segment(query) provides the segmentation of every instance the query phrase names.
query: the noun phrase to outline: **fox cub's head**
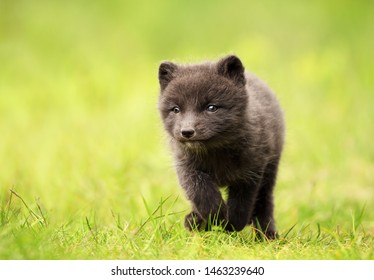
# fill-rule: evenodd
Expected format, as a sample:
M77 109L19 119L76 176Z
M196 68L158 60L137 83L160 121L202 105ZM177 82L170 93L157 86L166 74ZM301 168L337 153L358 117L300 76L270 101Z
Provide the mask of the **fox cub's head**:
M161 91L159 101L159 107L165 128L171 137L186 147L203 146L207 148L221 146L229 143L238 137L245 118L248 97L245 88L246 81L244 72L244 68L240 60L235 56L228 56L216 62L191 65L178 65L171 62L163 62L159 67L159 80Z

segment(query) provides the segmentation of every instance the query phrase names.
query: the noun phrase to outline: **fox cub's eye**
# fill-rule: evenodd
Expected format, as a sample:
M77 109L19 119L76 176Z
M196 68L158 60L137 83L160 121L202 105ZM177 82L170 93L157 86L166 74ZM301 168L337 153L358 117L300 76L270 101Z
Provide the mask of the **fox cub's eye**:
M208 105L206 109L208 112L213 112L217 111L218 107L215 105Z
M171 110L172 112L176 114L180 112L180 108L178 106L174 106Z

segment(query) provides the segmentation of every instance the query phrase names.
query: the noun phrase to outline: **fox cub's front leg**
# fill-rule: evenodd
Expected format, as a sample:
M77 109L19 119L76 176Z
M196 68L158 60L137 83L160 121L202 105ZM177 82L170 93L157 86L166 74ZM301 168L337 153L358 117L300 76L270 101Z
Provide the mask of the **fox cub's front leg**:
M189 229L210 229L211 225L220 225L225 226L227 221L227 208L216 183L212 180L208 174L198 171L192 171L188 172L179 173L180 183L185 190L188 198L191 202L193 207L193 211L185 217L185 226Z

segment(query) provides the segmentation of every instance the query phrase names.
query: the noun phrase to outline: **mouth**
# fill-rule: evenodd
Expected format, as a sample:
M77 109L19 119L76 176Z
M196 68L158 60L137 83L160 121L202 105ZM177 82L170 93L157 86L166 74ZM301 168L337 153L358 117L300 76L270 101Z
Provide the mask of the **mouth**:
M197 142L200 140L195 138L196 137L186 138L179 135L173 135L173 138L180 143L184 144L186 143L190 143Z
M204 147L200 142L194 141L191 141L183 143L186 148L190 150L203 150L203 146Z
M190 140L186 141L180 141L181 143L187 146L196 145L200 145L201 142L197 140Z
M173 137L181 146L188 150L199 151L207 150L209 141L211 139L204 139L197 137L185 138L178 135L177 135Z
M180 141L180 142L185 149L195 153L200 153L205 151L205 152L207 151L207 147L204 143L203 141L195 140L189 140L187 141Z

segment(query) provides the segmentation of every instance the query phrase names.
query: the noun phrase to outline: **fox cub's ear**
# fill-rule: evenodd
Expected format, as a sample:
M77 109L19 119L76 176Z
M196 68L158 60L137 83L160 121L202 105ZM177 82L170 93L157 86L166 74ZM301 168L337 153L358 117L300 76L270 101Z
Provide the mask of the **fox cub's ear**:
M244 67L242 63L238 57L234 55L230 55L218 61L217 65L217 69L219 74L228 78L232 80L238 85L244 86L246 82L245 80L244 71Z
M160 86L162 90L166 88L166 87L169 83L175 76L175 73L178 67L177 65L171 62L164 62L160 64L159 69L158 75Z

